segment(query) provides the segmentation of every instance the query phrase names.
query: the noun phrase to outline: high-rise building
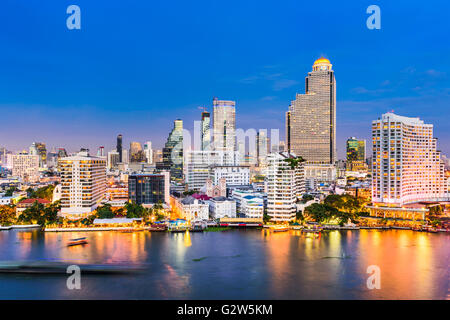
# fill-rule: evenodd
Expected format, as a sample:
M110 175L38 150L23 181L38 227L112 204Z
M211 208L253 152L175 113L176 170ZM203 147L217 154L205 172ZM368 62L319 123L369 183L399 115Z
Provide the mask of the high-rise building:
M145 159L145 157L144 152L140 143L138 142L131 142L130 145L130 153L129 155L130 163L138 163L147 161Z
M133 174L128 177L128 184L129 200L138 204L154 204L161 202L169 204L170 200L170 175L168 171L163 171L158 174Z
M170 175L172 180L183 180L183 121L179 119L174 121L174 127L169 135L166 143L163 149L162 154L163 157L162 162L156 163L156 168L159 170L170 170Z
M422 201L436 201L444 199L444 167L440 153L437 149L437 139L433 137L433 124L426 124L418 118L412 118L396 115L392 113L386 113L379 119L372 122L373 151L372 160L372 202L377 203L384 203L400 206L404 204Z
M122 143L122 136L120 133L117 137L116 150L119 154L119 162L121 163L123 162L123 158Z
M68 217L75 218L80 218L85 217L91 213L101 202L105 198L106 190L106 158L92 157L85 151L80 151L77 155L59 159L58 164L59 170L61 174L61 214Z
M328 59L322 58L316 60L313 66L313 71L308 73L306 80L306 90L305 94L297 94L295 100L291 102L290 111L286 114L287 140L287 147L289 151L301 156L310 163L323 164L333 164L337 161L336 150L336 86L334 72L332 69L332 65Z
M267 182L267 213L271 218L272 221L285 222L294 220L296 216L296 205L297 199L301 197L305 191L305 181L304 166L302 162L296 164L292 163L298 157L294 154L284 152L282 153L271 153L268 157Z
M144 154L146 161L148 164L152 164L153 162L153 154L152 145L151 141L147 141L144 145Z
M350 137L352 138L347 139L346 147L347 155L347 161L365 161L366 155L366 141L357 139L354 137Z
M12 168L12 175L21 178L25 182L29 182L31 183L39 181L39 155L25 154L17 154L15 155L10 155L11 162Z
M263 129L265 130L260 130L257 134L256 138L257 156L258 166L266 166L267 164L267 157L269 153L269 139L267 136L267 130ZM278 152L278 149L277 151L274 152Z
M235 101L231 101L219 100L216 98L214 98L213 103L213 124L214 150L219 151L235 151L236 139L235 112Z
M203 151L206 151L211 150L211 135L210 131L211 124L210 113L205 111L200 115L202 116L201 125L201 141L202 145L201 147Z
M113 151L108 152L107 161L107 167L110 171L112 169L117 169L120 162L120 157L119 153L115 150L111 150Z
M45 168L47 165L47 155L46 146L44 143L38 142L33 142L29 149L29 154L32 155L38 155L39 157L39 167L41 168Z

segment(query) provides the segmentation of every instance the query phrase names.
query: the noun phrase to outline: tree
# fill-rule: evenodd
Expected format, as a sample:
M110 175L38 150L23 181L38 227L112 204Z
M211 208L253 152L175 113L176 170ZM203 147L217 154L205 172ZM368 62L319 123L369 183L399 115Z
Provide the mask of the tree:
M303 221L305 218L302 212L303 211L297 211L296 214L296 219L299 221Z
M114 214L111 209L111 205L109 204L105 204L105 205L98 207L96 211L96 216L100 219L109 219L114 218Z
M286 162L290 165L291 169L294 170L300 163L305 162L305 158L304 160L301 156L300 156L293 158L288 158L283 160Z
M7 226L15 223L16 219L16 216L14 207L6 205L1 205L0 208L0 225L3 226Z
M264 223L268 223L271 219L271 216L269 215L265 212L264 211L263 217L263 221Z
M42 204L37 201L35 201L32 206L24 210L18 218L19 223L20 222L32 224L38 224L44 227L46 224L53 223L57 221L57 216L59 209L60 211L60 206L59 202L54 203L46 207Z
M302 202L305 203L311 200L314 200L314 196L313 196L309 194L304 194L302 197Z
M148 213L146 209L141 205L134 202L128 202L125 206L126 211L127 209L127 218L141 218L145 217Z

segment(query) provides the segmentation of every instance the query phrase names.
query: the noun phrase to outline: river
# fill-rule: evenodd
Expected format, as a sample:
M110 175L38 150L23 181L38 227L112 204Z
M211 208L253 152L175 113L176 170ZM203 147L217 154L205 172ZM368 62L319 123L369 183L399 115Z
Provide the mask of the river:
M146 269L143 273L120 275L81 275L81 290L69 290L66 285L67 275L32 275L0 274L0 299L449 299L449 275L450 236L444 233L438 234L424 233L402 230L376 230L332 231L322 234L320 238L314 238L297 231L272 233L267 230L231 230L219 232L190 233L182 234L139 232L132 233L102 232L44 233L38 230L10 230L0 232L0 261L13 260L33 260L66 261L72 264L102 264L109 263L142 266ZM372 265L379 266L381 289L368 289L366 282L368 277L367 268ZM66 247L68 239L87 236L90 244L84 246Z

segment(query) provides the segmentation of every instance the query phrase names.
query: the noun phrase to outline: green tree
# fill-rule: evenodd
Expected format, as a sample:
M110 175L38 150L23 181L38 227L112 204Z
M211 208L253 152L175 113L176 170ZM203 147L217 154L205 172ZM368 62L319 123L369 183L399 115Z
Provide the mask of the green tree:
M147 213L146 211L147 211L142 205L134 203L135 202L128 202L125 206L127 213L126 217L129 218L141 218L145 217Z
M0 225L3 226L8 226L14 224L16 220L16 215L14 207L6 205L1 205L0 208Z
M112 212L111 205L109 204L105 204L105 205L98 207L96 211L96 216L100 219L109 219L114 218L114 213Z
M58 218L57 216L59 209L60 211L60 206L59 202L54 203L46 207L42 204L37 201L35 201L32 206L24 210L18 218L19 223L20 222L32 224L38 224L44 226L47 224L56 222Z
M5 195L5 197L11 197L15 191L17 191L19 190L15 187L10 187L10 188L6 190Z

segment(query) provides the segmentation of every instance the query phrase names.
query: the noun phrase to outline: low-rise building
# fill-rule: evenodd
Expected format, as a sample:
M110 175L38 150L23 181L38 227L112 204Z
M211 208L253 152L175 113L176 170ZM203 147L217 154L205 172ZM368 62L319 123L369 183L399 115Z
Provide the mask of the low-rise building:
M209 200L209 206L210 214L213 219L218 219L226 217L230 218L232 217L236 217L236 201L233 200L225 197L214 197Z
M209 220L209 204L201 200L199 200L191 196L185 198L178 201L178 205L184 218L189 221L200 220Z

